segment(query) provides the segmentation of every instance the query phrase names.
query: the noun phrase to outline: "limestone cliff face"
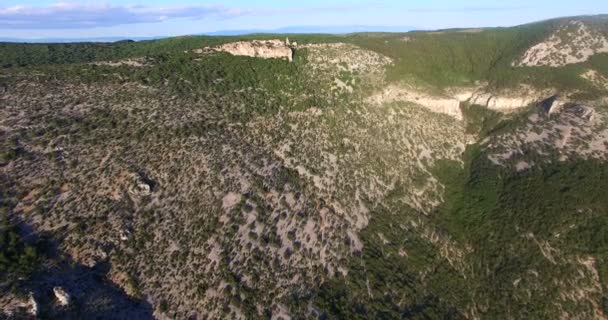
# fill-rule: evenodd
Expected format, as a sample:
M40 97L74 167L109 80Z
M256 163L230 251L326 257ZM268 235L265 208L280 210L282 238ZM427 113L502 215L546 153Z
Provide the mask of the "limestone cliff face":
M290 44L287 43L280 40L263 40L243 41L228 43L212 48L213 51L226 52L236 56L243 56L256 57L268 59L285 59L291 62L293 59L293 50Z
M532 96L528 96L524 95L520 97L515 97L496 95L489 93L473 94L468 101L469 103L477 105L481 105L493 110L500 111L508 111L525 107L543 100L543 97Z
M461 102L465 102L471 104L483 106L495 111L508 112L517 109L526 107L534 104L538 104L555 95L557 92L551 89L541 90L523 85L521 87L509 90L504 90L496 92L490 91L484 86L473 88L452 88L448 94Z
M460 107L460 103L457 99L441 98L426 96L415 96L411 101L416 103L432 111L449 115L454 117L459 120L463 119L462 113Z
M491 92L485 91L484 87L470 88L456 88L448 89L447 92L441 95L436 95L429 93L410 87L404 87L396 85L390 85L382 91L370 97L368 101L379 104L398 101L403 101L413 103L424 107L434 112L450 115L458 120L463 120L463 115L460 107L461 103L468 103L483 106L489 109L501 112L509 112L532 105L537 105L543 103L550 98L556 96L555 90L538 90L528 87L522 87L515 90L502 92Z
M460 101L457 99L448 97L432 96L432 95L417 91L414 89L395 86L389 86L384 91L369 98L370 101L379 104L400 101L404 101L414 103L424 107L434 112L450 115L458 120L462 120L463 116L460 107Z

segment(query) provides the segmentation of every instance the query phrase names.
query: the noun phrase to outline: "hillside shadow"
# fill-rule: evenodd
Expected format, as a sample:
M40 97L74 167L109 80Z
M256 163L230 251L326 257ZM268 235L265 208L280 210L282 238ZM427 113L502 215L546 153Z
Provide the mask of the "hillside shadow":
M60 265L46 270L32 278L24 288L29 291L34 292L34 296L40 305L40 317L54 319L153 319L153 308L147 301L131 298L119 287L107 280L107 273L110 268L109 263L99 263L94 268L81 265L71 265L67 262ZM60 287L69 293L71 301L69 306L61 307L57 305L53 291L53 287Z
M76 263L69 257L65 257L58 248L57 242L45 235L36 234L30 226L20 221L18 225L21 232L27 236L27 242L37 242L44 256L44 262L41 268L28 278L20 280L17 289L23 294L32 293L38 305L38 314L40 319L128 319L132 320L145 319L153 319L153 306L143 299L135 299L128 295L120 287L109 281L107 275L111 267L110 262L101 262L92 267ZM70 302L68 306L60 306L57 302L53 288L62 287L70 295Z

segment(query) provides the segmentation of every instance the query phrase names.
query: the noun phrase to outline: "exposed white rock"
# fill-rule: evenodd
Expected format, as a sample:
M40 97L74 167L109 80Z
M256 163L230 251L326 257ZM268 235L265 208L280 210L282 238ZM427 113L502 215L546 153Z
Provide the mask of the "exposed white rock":
M480 94L475 94L469 99L469 103L484 106L490 109L498 111L505 111L512 110L528 106L534 103L537 103L543 99L538 97L521 95L521 97L515 97L499 96L489 93L482 93Z
M130 232L128 230L124 229L123 231L122 229L119 236L121 241L126 241L128 240L130 236Z
M516 165L516 170L519 172L527 170L531 168L531 166L528 162L524 161L519 161Z
M451 95L459 101L486 107L489 109L502 112L507 112L543 102L548 98L555 95L555 90L540 90L527 86L523 85L519 88L507 91L495 92L487 92L483 87L473 88L457 88L451 89Z
M28 298L24 299L19 297L10 297L8 302L4 302L7 304L2 305L2 309L0 309L0 318L7 316L10 320L17 314L21 313L23 311L35 318L37 317L39 311L39 307L37 302L34 297L33 293L30 293Z
M70 304L71 298L70 296L63 288L59 287L54 287L53 290L55 297L57 301L60 306L67 306Z
M34 297L33 293L30 293L29 300L29 306L28 313L34 316L35 317L37 317L39 311L39 307L37 302Z
M570 64L585 62L592 56L599 53L604 53L608 52L608 39L601 33L593 30L580 21L571 21L563 25L546 39L528 49L519 60L512 63L513 66L543 66L558 67Z
M590 82L597 87L608 90L608 78L599 73L597 70L590 69L580 75L582 78Z
M606 123L607 116L602 107L598 108L584 105L568 103L561 103L560 99L556 99L544 105L546 112L552 112L546 107L554 107L553 115L549 117L542 116L542 111L538 110L536 116L528 118L529 122L514 132L505 133L483 142L487 147L490 153L488 158L497 165L514 165L517 170L526 170L522 162L521 156L529 156L531 151L540 155L545 155L549 152L558 152L560 161L568 160L573 154L580 158L606 160L608 156L608 129L606 129ZM535 165L531 161L530 166Z
M380 104L398 101L404 101L414 103L422 106L434 112L447 114L459 120L463 120L463 117L460 105L465 102L472 104L483 106L496 111L507 112L532 105L539 104L549 97L554 95L553 90L548 90L538 91L531 88L524 87L508 92L492 93L486 92L480 88L454 88L447 90L447 93L443 95L434 95L411 87L399 86L389 86L381 92L371 96L368 100L371 102Z
M292 318L289 312L289 309L283 305L280 304L275 306L272 313L271 320L291 320Z
M144 183L141 183L137 185L137 190L140 195L145 196L149 195L151 190L150 186L148 184Z
M222 200L222 208L227 211L229 211L238 204L241 200L241 195L233 192L230 192L224 196Z
M137 174L133 174L131 178L132 182L128 188L128 192L133 196L138 197L146 197L152 194L152 189L150 185L144 181L144 180L141 176Z
M351 93L354 91L353 87L343 82L341 79L337 78L335 80L334 78L334 83L332 87L332 89L340 91L345 91Z
M143 197L147 196L151 194L151 189L149 185L145 183L137 183L134 187L129 190L131 194L135 195L136 196Z
M442 113L452 116L459 120L463 119L462 113L460 107L460 103L457 99L441 98L432 97L426 96L415 96L413 101L416 103L421 105L430 110L435 112Z
M466 102L470 100L473 96L475 94L475 90L466 90L468 89L463 90L459 90L455 89L455 92L451 92L450 95L454 97L456 99L461 102Z
M276 40L263 40L243 41L228 43L215 47L196 50L193 52L198 53L202 53L206 50L221 52L226 52L236 56L243 56L256 57L268 59L285 59L291 62L293 58L293 51L290 43L274 39Z
M91 65L102 66L119 67L126 66L139 67L143 67L150 66L152 61L148 58L132 58L134 59L129 59L114 61L100 61L91 63Z
M548 106L548 112L550 115L558 113L562 111L567 104L567 102L563 100L559 99L555 99L551 104L552 105Z
M434 112L447 114L459 120L464 119L460 107L460 101L456 98L433 96L429 94L414 90L416 89L394 86L389 86L383 91L370 97L369 101L377 104L388 103L398 101L404 101L414 103L422 106Z

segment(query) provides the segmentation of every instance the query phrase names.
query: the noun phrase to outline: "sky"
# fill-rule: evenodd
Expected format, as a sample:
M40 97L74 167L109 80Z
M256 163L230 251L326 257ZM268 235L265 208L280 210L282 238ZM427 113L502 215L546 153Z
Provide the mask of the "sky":
M129 37L174 36L229 30L272 29L295 26L407 26L419 29L439 29L444 28L510 26L562 16L608 13L608 0L512 0L508 1L486 0L387 0L383 1L365 0L259 0L255 1L235 0L198 1L188 0L102 0L92 1L0 0L0 38L42 38Z

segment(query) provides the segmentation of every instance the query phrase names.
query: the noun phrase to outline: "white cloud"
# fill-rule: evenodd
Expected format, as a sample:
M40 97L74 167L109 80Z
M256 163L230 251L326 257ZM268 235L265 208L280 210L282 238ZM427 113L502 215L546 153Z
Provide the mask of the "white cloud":
M28 6L16 6L0 8L0 28L5 29L59 29L107 27L119 25L139 23L154 23L179 18L192 19L217 18L231 18L244 15L260 13L253 10L230 7L220 5L200 6L165 7L153 7L141 5L110 5L106 4L96 5L89 5L61 2L44 7Z

